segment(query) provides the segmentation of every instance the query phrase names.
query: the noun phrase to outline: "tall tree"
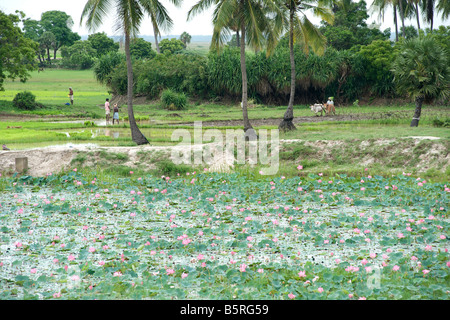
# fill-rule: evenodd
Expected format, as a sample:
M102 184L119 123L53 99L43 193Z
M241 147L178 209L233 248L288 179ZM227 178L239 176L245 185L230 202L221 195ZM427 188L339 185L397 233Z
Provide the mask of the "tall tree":
M427 37L421 38L415 38L407 40L400 45L399 52L392 65L392 71L394 75L394 80L399 91L408 95L415 100L415 111L410 126L414 128L418 126L421 114L422 104L424 101L439 98L450 99L450 65L449 52L443 47L432 37Z
M304 50L307 54L310 46L315 53L321 55L325 51L326 39L307 17L306 14L307 11L312 11L321 18L332 24L334 17L330 9L324 6L321 1L316 3L318 5L310 4L310 1L298 0L289 0L284 2L285 5L289 12L288 28L291 72L290 95L288 106L283 118L283 119L279 125L279 130L292 130L296 129L293 123L293 109L295 93L296 79L296 73L294 55L294 43L297 42L301 43ZM298 14L302 14L300 19Z
M81 38L76 32L72 32L73 20L69 15L64 12L60 11L48 11L43 13L42 12L40 23L44 31L48 31L53 33L56 39L53 50L54 59L56 59L56 54L57 50L63 46L70 46L76 41L80 40Z
M433 31L434 18L435 4L435 0L422 0L421 4L422 8L422 13L425 19L430 25L430 30Z
M116 13L116 31L120 31L124 33L125 39L125 51L127 67L127 97L128 115L132 137L132 139L136 144L140 145L149 143L147 139L138 128L135 120L133 106L133 71L130 50L130 45L131 37L135 37L138 33L139 27L144 17L145 11L149 6L149 0L117 0L113 1L107 0L88 0L83 10L81 17L80 24L82 24L84 18L86 18L86 24L91 31L97 29L102 23L106 14L111 8L113 3Z
M228 38L230 33L230 26L236 21L240 31L240 58L242 85L242 107L244 127L244 131L247 139L256 139L256 134L248 118L248 86L245 49L247 42L258 51L264 43L268 54L272 52L283 26L283 19L282 13L274 0L201 0L191 8L188 13L188 19L214 5L215 7L213 14L212 20L214 27L211 44L211 48L220 48ZM269 11L271 14L270 18L268 15Z
M100 57L110 52L117 52L119 49L119 43L115 42L112 38L108 37L106 33L102 32L98 32L98 33L91 34L88 36L88 40L96 51L97 53L97 57Z
M378 11L380 19L384 20L384 15L386 11L389 6L392 6L393 12L393 17L395 29L395 38L397 43L399 38L398 27L397 8L399 8L399 0L375 0L372 2L371 9L373 11ZM403 6L403 2L402 4L402 8L400 11L400 17L403 29L404 31L404 21ZM405 34L403 34L403 37L405 37Z
M37 65L35 61L35 53L38 46L37 42L25 37L19 26L19 15L11 14L8 15L1 11L0 12L0 91L4 91L3 82L6 77L13 79L19 78L21 82L25 82L29 76L29 71L37 70ZM23 17L24 17L24 13L15 11Z
M43 30L42 26L40 25L40 21L27 18L22 21L23 25L23 28L24 36L34 41L39 43L40 37L42 36ZM44 49L40 46L36 49L36 53L41 64L45 59L45 49Z
M54 48L55 46L56 41L57 41L55 36L52 32L48 31L45 31L41 36L39 39L40 46L47 51L47 59L49 63L50 61L50 49Z
M173 21L170 17L168 13L166 8L157 0L147 0L142 2L142 6L147 12L152 22L153 30L154 31L155 45L157 53L160 53L159 40L157 39L161 36L161 31L169 31L173 25ZM170 0L170 2L176 6L179 6L182 2L182 0Z

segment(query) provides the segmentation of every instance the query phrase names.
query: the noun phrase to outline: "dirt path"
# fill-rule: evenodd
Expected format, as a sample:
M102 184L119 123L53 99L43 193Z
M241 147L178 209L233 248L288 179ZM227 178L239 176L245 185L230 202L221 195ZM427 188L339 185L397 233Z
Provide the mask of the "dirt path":
M324 116L312 116L296 117L292 120L294 124L330 121L351 121L371 119L377 119L400 118L398 117L404 118L409 116L411 112L407 111L393 111L391 112L381 112L367 113L338 115ZM243 120L221 120L209 121L202 121L202 126L214 126L218 127L225 126L239 126L243 125ZM251 119L250 122L254 127L263 126L278 126L282 119L280 118L270 118L266 119ZM184 125L188 126L193 125L192 121L188 123L177 123L173 125Z

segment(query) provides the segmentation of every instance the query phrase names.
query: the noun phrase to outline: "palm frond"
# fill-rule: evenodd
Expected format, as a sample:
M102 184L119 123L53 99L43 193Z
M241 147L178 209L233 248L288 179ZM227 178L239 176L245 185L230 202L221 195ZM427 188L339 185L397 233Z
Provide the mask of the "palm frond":
M139 28L144 16L144 11L138 0L122 0L117 2L116 8L115 31L124 31L125 33L129 33L132 37L136 37L138 33Z
M86 16L86 25L91 32L97 30L102 24L105 17L111 6L110 0L88 0L83 9L80 20L80 25L82 25L84 19Z

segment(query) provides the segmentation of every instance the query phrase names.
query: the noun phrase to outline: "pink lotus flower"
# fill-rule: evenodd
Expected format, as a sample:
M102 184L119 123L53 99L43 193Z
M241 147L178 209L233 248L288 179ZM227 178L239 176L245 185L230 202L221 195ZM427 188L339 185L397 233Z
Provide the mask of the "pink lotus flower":
M73 275L71 278L72 281L76 281L80 280L80 277L77 275Z
M33 268L29 271L34 274L37 272L37 269L35 268Z
M290 299L294 299L296 296L294 294L290 293L289 292L288 296Z
M122 276L122 273L120 271L116 271L115 273L114 271L113 277L118 277Z
M392 270L395 271L397 271L401 268L397 265L395 265Z
M298 274L299 277L302 278L306 277L306 272L304 271L300 271Z
M188 274L183 272L181 276L182 279L186 278L188 275Z
M245 264L241 264L239 270L241 272L246 272L246 268L249 267Z
M74 257L71 253L68 257L69 262L70 261L73 261L75 259L75 255Z
M167 275L174 274L175 271L172 269L169 268L167 269L166 270Z
M424 275L425 275L429 273L431 271L426 269L425 269L423 270L422 271Z
M319 293L321 293L325 290L321 287L319 287L318 290Z
M90 247L89 249L90 250L88 251L92 253L96 251L97 250L93 247Z

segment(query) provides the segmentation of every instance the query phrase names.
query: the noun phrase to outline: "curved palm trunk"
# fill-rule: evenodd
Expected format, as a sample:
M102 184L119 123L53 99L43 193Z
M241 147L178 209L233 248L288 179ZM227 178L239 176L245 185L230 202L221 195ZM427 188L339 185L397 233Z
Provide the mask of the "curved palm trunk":
M394 13L393 11L394 17L395 33L395 37L397 43L399 39L398 36L398 27L397 12L397 8L395 4L393 5Z
M293 27L294 11L291 7L290 14L290 21L289 40L290 58L291 72L290 95L288 106L283 119L279 126L279 129L284 131L295 130L296 128L293 122L293 108L295 93L296 76L295 67L294 51L293 34Z
M241 20L241 28L240 51L240 57L242 80L242 106L244 126L245 138L247 140L256 140L256 133L251 124L248 117L248 112L247 108L248 102L248 94L247 90L248 84L246 68L245 49L245 22Z
M155 40L155 44L156 50L159 55L160 51L160 50L158 38L158 33L157 31L158 29L155 23L156 22L153 22L154 36Z
M410 127L418 127L419 122L420 120L421 110L422 104L424 100L424 96L417 96L415 100L415 104L416 106L413 118L411 122Z
M402 25L402 34L403 38L406 38L405 26L404 21L404 13L403 4L402 0L398 0L400 12L400 16Z
M141 132L138 127L135 120L134 115L132 102L133 96L133 74L131 58L130 51L130 34L127 32L125 32L125 48L127 67L127 95L128 115L131 132L132 136L132 140L138 145L147 144L149 143L145 136Z
M416 18L418 29L419 31L420 29L420 19L419 15L418 2L415 2L414 5L415 12Z

